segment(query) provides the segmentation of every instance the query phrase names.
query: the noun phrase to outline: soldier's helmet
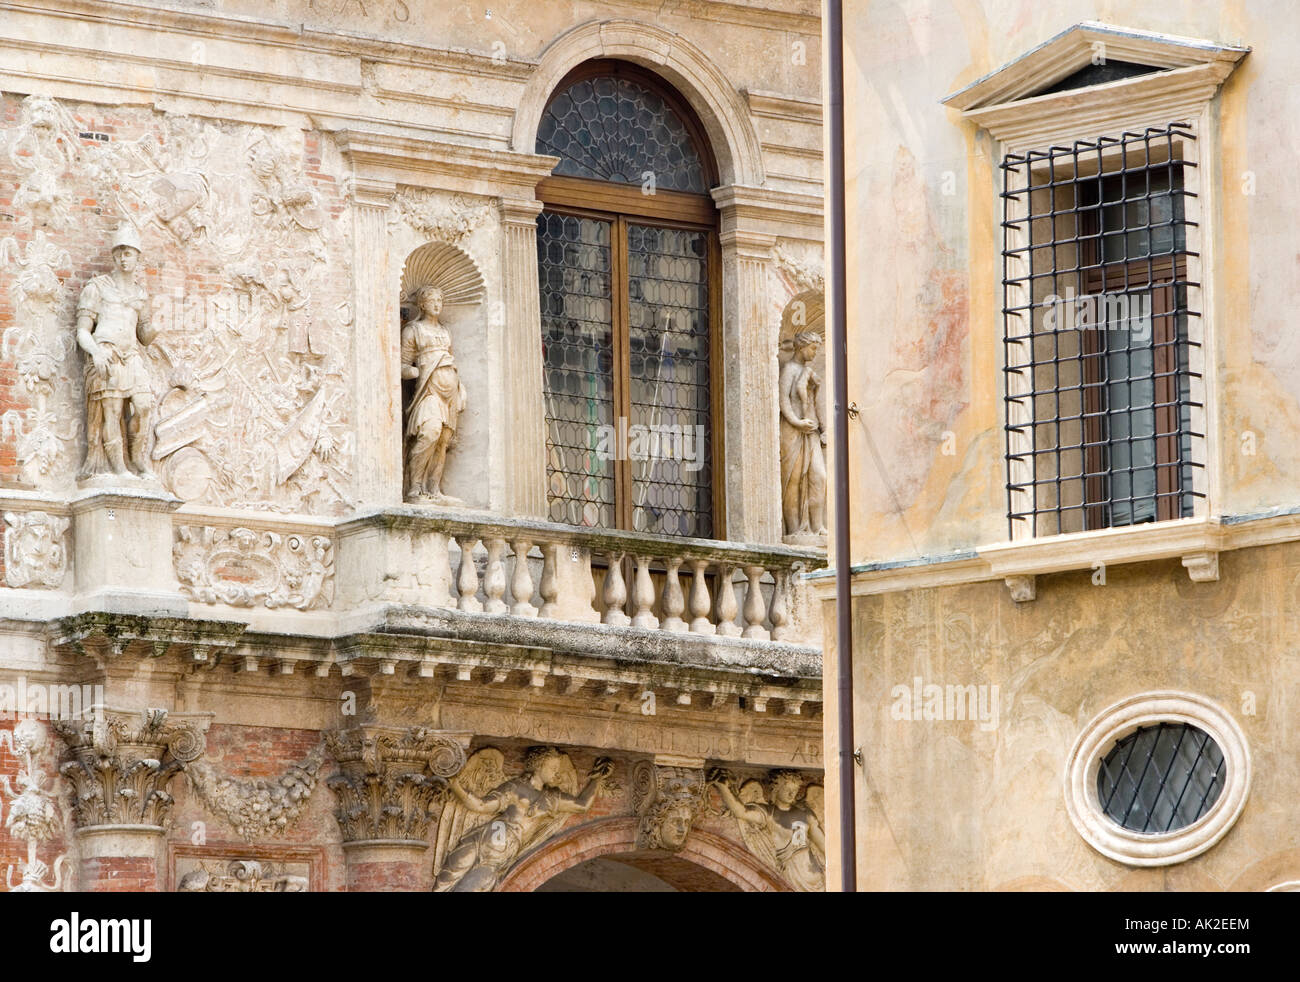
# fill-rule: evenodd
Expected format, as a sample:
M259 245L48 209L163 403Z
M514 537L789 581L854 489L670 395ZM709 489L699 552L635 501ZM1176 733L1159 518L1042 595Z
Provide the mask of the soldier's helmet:
M138 252L142 250L138 231L131 222L122 222L116 230L112 239L112 250L124 246L131 248Z

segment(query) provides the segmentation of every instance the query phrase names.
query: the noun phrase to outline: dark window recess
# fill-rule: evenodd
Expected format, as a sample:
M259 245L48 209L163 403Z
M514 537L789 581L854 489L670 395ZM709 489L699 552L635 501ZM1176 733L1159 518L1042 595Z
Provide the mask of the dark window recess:
M1003 258L1008 514L1011 536L1057 534L1189 517L1194 511L1194 471L1204 466L1205 436L1193 424L1203 406L1198 312L1188 309L1189 261L1187 199L1185 176L1195 163L1181 159L1182 142L1195 139L1183 126L1178 124L1004 158L1004 245Z
M1122 61L1109 60L1101 64L1088 64L1048 87L1033 94L1043 95L1101 84L1163 71L1167 70L1153 66Z
M1116 743L1101 763L1097 779L1097 790L1102 811L1125 830L1147 834L1162 834L1188 827L1205 815L1219 798L1225 783L1226 769L1223 752L1209 734L1196 727L1182 723L1161 723L1141 728Z

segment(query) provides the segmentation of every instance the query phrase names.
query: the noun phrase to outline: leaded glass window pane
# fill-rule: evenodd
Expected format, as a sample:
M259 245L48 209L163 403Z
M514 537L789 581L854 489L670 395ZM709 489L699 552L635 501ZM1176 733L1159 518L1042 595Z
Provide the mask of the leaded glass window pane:
M609 76L600 76L579 81L551 100L539 125L536 152L561 158L553 174L644 186L651 174L656 189L698 193L708 192L704 168L684 122L659 94L633 80Z
M611 222L545 212L538 219L539 285L543 339L546 421L548 436L549 517L556 522L589 527L615 527L614 463L609 454L597 452L604 436L614 424L611 268Z
M644 435L643 453L632 455L635 530L712 538L711 504L710 367L707 266L708 239L705 232L628 224L631 433Z

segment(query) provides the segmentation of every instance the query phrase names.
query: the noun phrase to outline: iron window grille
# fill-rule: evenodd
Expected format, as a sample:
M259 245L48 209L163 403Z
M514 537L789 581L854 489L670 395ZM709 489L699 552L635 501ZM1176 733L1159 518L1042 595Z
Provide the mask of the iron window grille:
M1226 773L1223 751L1207 732L1186 723L1160 723L1142 728L1117 742L1101 763L1097 778L1097 791L1103 812L1125 830L1146 834L1161 834L1180 830L1194 824L1211 809L1224 789Z
M1004 156L1002 161L1005 421L1008 519L1012 539L1163 521L1193 515L1205 457L1202 316L1189 302L1199 297L1195 179L1194 136L1188 124L1175 124Z

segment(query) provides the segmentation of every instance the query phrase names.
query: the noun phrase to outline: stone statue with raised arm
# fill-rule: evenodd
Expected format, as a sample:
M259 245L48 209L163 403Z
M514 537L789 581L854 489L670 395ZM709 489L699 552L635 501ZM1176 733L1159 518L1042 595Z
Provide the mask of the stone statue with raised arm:
M108 473L154 480L149 464L150 420L153 400L142 349L153 341L157 332L151 325L148 293L133 278L141 252L139 234L130 222L122 222L112 238L113 271L90 278L81 293L77 306L76 338L87 358L85 381L87 404L87 449L82 477Z
M579 791L577 774L569 757L554 746L537 746L526 751L522 775L506 780L503 770L504 755L491 747L474 753L460 773L448 781L452 798L440 816L435 856L435 892L492 892L522 853L555 834L570 815L588 812L614 767L609 758L597 758L588 774L585 786Z
M821 788L814 785L804 790L804 779L798 771L780 769L769 773L766 789L759 780L748 780L734 791L735 777L723 769L713 769L707 776L708 785L716 788L727 811L737 820L742 837L750 851L797 890L813 892L825 891L825 844L821 811Z

